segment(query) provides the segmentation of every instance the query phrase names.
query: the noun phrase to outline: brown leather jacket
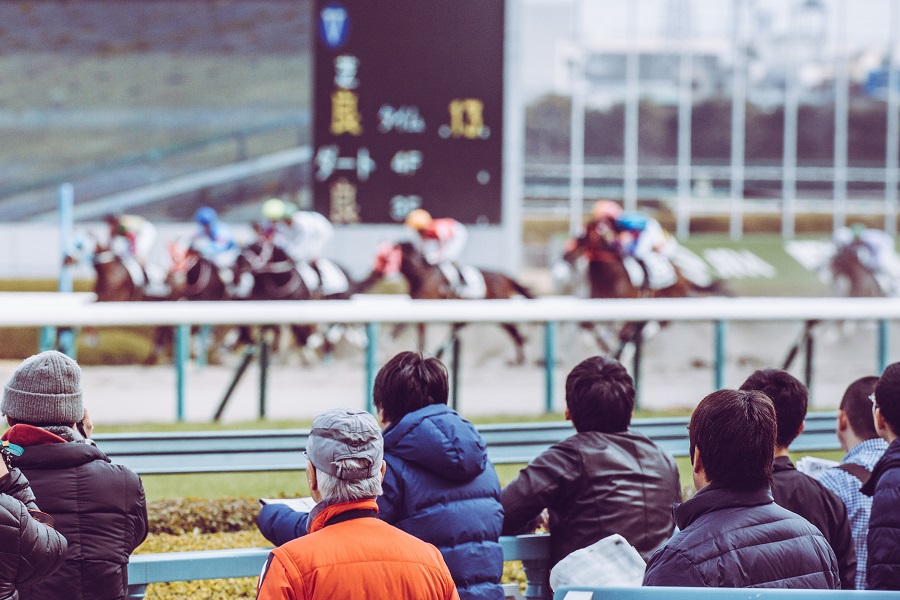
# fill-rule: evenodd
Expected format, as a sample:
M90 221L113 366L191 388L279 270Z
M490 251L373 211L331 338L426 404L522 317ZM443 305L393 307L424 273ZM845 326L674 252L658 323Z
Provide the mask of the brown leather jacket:
M502 502L505 513L503 535L521 534L544 508L548 508L551 537L551 561L554 565L570 553L615 533L622 535L646 558L670 537L674 529L672 505L681 501L680 481L674 459L643 434L629 430L618 433L580 432L554 445L529 464L502 492Z

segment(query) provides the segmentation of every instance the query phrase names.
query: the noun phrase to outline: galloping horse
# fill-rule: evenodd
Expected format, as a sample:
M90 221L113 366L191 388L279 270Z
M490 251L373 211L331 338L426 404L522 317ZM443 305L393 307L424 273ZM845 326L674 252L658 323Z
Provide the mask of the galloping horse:
M220 274L219 268L210 260L192 248L182 249L174 247L170 249L174 264L167 277L166 282L171 286L173 298L181 298L194 301L215 301L228 299L229 295L227 287Z
M172 300L171 293L152 293L148 291L149 279L145 270L135 263L130 265L108 246L100 243L95 237L89 235L78 238L74 252L65 257L65 265L90 260L94 268L96 275L93 290L98 302L159 301ZM172 340L172 331L165 327L158 327L155 332L153 349L145 362L149 364L156 363Z
M234 269L236 281L248 273L254 278L250 300L276 300L347 299L356 291L357 287L344 269L329 260L328 267L336 270L346 279L347 285L337 291L323 291L323 286L311 288L300 274L295 263L282 248L266 240L260 240L249 246L243 248L236 261ZM317 329L315 325L293 325L291 328L298 346L306 346ZM334 337L331 328L327 328L322 340L322 352L327 356L333 352ZM243 328L238 342L246 343L250 341L249 329Z
M624 256L616 243L614 232L610 229L606 230L601 229L588 242L588 236L583 236L563 255L563 259L568 266L569 272L574 276L580 273L578 264L589 250L592 259L587 265L587 277L589 285L589 297L598 299L635 298L674 298L713 295L731 295L721 282L715 281L705 286L698 285L687 279L676 265L675 268L675 282L663 288L654 289L647 284L648 275L644 273L644 285L634 284L626 261L634 261L632 268L641 268L633 258ZM618 333L619 346L613 354L617 359L628 344L635 341L642 333L646 323L626 323ZM593 323L582 323L582 327L592 332L599 346L608 353L611 349ZM591 248L587 247L590 242L594 243Z
M474 277L478 294L464 294L453 287L439 266L429 263L419 249L412 242L402 242L396 244L383 246L378 253L375 268L372 273L360 286L368 287L380 278L399 273L405 278L409 286L409 295L414 299L506 299L518 296L533 297L529 290L509 276L495 271L465 267L460 269L464 279ZM516 364L523 364L525 360L524 351L524 338L513 323L500 324L514 341L516 348ZM419 350L424 349L425 333L425 324L418 324ZM466 323L454 323L451 330L451 340L465 324Z
M870 250L862 244L857 243L840 246L830 261L832 277L832 287L835 295L853 297L880 297L886 295L872 270L865 266L860 254Z

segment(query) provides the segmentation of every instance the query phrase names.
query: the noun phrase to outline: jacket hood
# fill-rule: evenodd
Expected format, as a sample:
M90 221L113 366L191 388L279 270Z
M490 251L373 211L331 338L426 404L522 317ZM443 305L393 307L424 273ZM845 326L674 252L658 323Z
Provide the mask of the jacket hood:
M900 438L896 438L888 447L884 454L877 462L872 470L872 474L868 481L860 488L860 492L868 496L873 496L878 481L885 471L895 468L900 467Z
M475 427L446 405L435 404L407 414L397 423L391 425L384 432L385 457L395 456L450 480L467 481L479 475L485 470L487 463L486 447Z

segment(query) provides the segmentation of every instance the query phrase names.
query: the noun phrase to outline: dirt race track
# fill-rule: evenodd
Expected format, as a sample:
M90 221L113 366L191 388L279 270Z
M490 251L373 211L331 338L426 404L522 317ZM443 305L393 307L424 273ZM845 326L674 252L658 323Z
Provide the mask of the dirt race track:
M462 332L458 410L466 416L537 415L545 410L544 329L540 326L526 326L528 363L524 366L510 366L514 347L501 329L481 324ZM713 324L671 324L645 342L639 388L639 405L652 409L691 408L713 388ZM364 407L365 375L363 350L344 342L333 362L303 365L296 351L275 356L269 375L266 416L271 419L310 419L324 409L341 406ZM85 367L84 372L85 403L97 425L176 420L176 375L172 366ZM864 323L842 329L836 324L821 324L816 339L811 401L811 409L835 409L848 382L877 372L876 325ZM730 323L726 336L727 360L724 385L736 388L754 369L781 365L788 350L800 334L801 323L740 323ZM223 365L199 367L191 363L187 371L185 414L186 421L210 421L242 357L238 355L226 357ZM554 409L563 411L565 374L579 361L597 352L590 336L567 325L559 329L558 360L554 375ZM258 411L259 369L255 361L244 375L223 416L225 423L255 419ZM413 347L412 331L405 332L394 342L383 329L379 354L379 365L399 351ZM429 349L440 345L447 329L434 325L429 331ZM18 363L0 362L0 377L5 383ZM790 371L803 380L802 355ZM900 338L891 346L891 356L900 356Z

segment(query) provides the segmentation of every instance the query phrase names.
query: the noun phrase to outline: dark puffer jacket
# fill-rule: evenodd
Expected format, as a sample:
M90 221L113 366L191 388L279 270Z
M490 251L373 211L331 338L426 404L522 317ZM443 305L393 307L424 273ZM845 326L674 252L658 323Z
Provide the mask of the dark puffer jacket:
M886 452L876 464L869 480L861 489L862 493L873 497L867 542L868 548L867 581L866 589L871 590L900 590L900 437L890 444Z
M855 589L857 559L846 508L842 500L830 490L814 479L798 471L786 456L776 456L774 463L772 494L777 504L803 517L819 529L831 546L838 560L842 589Z
M59 532L33 518L28 510L38 510L27 480L18 469L14 469L0 479L0 548L0 600L17 600L19 596L15 588L43 580L62 565L66 557L67 541Z
M461 600L501 600L505 597L500 582L503 566L502 549L498 542L503 521L499 482L495 471L487 456L486 446L476 428L446 405L435 404L410 413L384 431L384 447L387 469L383 485L384 493L378 500L381 518L412 535L436 546L443 556L456 584Z
M502 498L505 514L503 533L509 535L521 534L544 508L548 509L551 538L551 564L555 564L572 552L588 546L609 535L620 534L646 558L671 536L675 526L670 507L681 500L680 482L674 459L646 437L632 430L618 433L580 432L554 445L535 459L503 490Z
M53 516L56 529L67 538L69 545L67 560L59 570L43 582L19 589L21 600L117 600L127 597L127 564L131 553L146 538L148 527L144 491L139 477L124 466L111 463L104 453L91 444L68 441L44 430L18 423L2 437L25 447L25 453L13 462L28 478L41 510Z
M821 532L803 518L775 504L769 490L765 488L754 492L737 492L710 484L673 510L680 531L648 560L643 585L649 586L716 587L757 587L841 589L837 561L833 551Z

